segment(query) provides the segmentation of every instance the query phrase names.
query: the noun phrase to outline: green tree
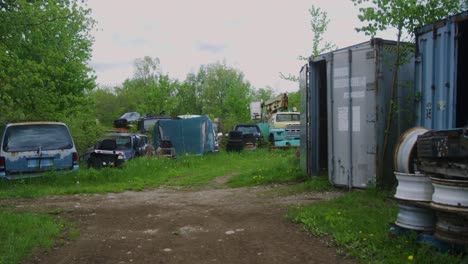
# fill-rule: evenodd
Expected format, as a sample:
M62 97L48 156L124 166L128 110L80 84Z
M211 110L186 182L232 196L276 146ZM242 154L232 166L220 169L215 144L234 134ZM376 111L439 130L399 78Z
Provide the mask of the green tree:
M92 70L88 67L93 39L90 33L94 25L94 20L89 17L90 10L80 1L74 0L63 0L39 1L17 0L17 1L0 1L0 99L1 103L0 108L0 122L23 120L51 120L62 119L75 113L77 104L81 104L86 93L95 87L95 80Z
M273 91L272 87L268 86L267 87L258 89L253 91L253 101L260 101L264 102L272 98L273 96Z
M185 102L184 104L192 104L195 102L194 106L198 106L201 112L192 112L192 114L205 114L211 117L218 117L221 122L221 129L225 132L232 128L234 124L250 121L250 116L249 107L252 100L253 91L249 82L244 79L244 74L238 70L228 66L224 63L215 63L201 66L197 74L193 75L189 75L186 84L188 84L186 92L192 90L189 98L195 98L194 101Z
M121 115L124 110L123 110L119 100L120 99L114 91L114 88L109 87L107 88L101 87L94 90L90 93L90 97L91 97L94 103L95 113L96 113L96 117L101 124L105 126L110 127L113 125L113 121Z
M178 115L194 114L198 113L202 113L201 92L201 83L202 77L193 73L189 73L183 83L177 87L176 96L175 107L173 111Z
M452 15L467 9L468 5L466 0L351 0L355 6L360 6L358 18L366 25L356 29L357 31L373 37L377 32L389 29L395 29L399 32L397 34L405 39L413 40L416 28L443 18L447 16Z
M328 17L328 13L320 8L312 5L309 11L311 18L310 24L313 35L312 43L312 47L311 56L317 56L323 53L331 50L336 49L336 45L330 42L324 40L323 36L327 30L330 20ZM307 57L300 56L299 59L306 60L309 58Z
M294 92L289 92L288 95L288 106L292 112L293 108L295 108L297 112L300 108L300 92L298 91Z
M309 11L311 18L310 22L311 30L313 34L312 41L312 47L311 54L308 56L304 56L300 55L297 59L307 61L309 57L310 55L315 56L317 56L325 52L327 52L337 48L335 44L324 40L323 36L327 30L330 21L328 17L328 12L324 11L319 7L312 5ZM299 77L295 75L290 74L286 75L280 72L280 78L290 81L297 82L299 81Z
M144 58L135 60L134 67L135 69L133 78L125 80L121 87L117 87L115 91L116 91L118 99L122 112L135 111L139 112L141 114L168 114L173 113L177 105L175 97L179 83L173 80L167 75L162 74L160 70L160 63L158 58L153 58L146 56Z

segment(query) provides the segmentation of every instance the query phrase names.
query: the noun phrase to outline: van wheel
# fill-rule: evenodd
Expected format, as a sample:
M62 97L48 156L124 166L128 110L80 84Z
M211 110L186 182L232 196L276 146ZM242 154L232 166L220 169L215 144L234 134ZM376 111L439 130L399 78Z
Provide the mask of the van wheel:
M91 157L88 162L88 168L101 169L102 167L102 162L100 158L95 157Z

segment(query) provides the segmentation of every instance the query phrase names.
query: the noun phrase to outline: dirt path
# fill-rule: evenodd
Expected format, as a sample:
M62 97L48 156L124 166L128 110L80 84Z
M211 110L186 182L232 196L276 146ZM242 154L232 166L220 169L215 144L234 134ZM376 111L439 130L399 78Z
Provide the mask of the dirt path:
M274 197L265 193L279 187L259 187L257 188L221 188L186 191L165 188L138 192L128 192L116 194L96 195L58 196L47 197L35 200L18 200L13 202L19 209L50 212L54 211L59 212L59 216L75 222L80 231L79 239L70 241L48 252L39 252L25 263L190 263L354 263L354 261L336 255L335 250L309 235L298 225L292 223L285 218L288 205L306 203L334 197L338 193L312 193L283 197Z

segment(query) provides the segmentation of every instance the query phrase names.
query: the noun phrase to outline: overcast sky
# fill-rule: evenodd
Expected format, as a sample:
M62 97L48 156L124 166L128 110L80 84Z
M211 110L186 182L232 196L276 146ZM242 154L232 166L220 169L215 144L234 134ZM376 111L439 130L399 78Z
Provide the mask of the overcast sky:
M297 75L304 62L297 60L298 55L310 55L312 43L312 33L310 29L310 17L308 10L312 4L329 13L330 25L324 38L342 48L368 40L364 34L355 32L354 28L362 24L357 17L358 11L349 0L292 0L288 1L272 0L193 0L91 0L88 4L93 11L92 16L98 21L98 29L95 33L91 66L95 71L99 85L120 85L125 79L133 77L133 61L144 56L158 57L161 63L162 71L175 79L183 81L189 72L196 72L201 65L225 61L230 66L237 68L245 74L245 78L256 88L271 86L275 92L294 91L298 89L297 84L279 79L279 72ZM396 39L391 33L383 38Z

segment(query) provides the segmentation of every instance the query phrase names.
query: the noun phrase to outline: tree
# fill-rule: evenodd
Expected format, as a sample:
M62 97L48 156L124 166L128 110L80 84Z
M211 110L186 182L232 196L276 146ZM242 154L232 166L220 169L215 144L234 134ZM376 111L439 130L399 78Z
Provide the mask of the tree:
M330 21L328 17L328 13L320 8L312 5L309 11L311 18L310 24L311 26L311 30L313 34L312 48L311 55L313 56L317 56L323 53L331 50L336 49L336 45L332 43L327 41L323 42L324 41L323 36L327 30ZM300 56L299 59L306 60L309 58Z
M176 107L176 100L175 95L177 91L179 84L178 82L173 80L167 75L162 74L159 67L160 63L159 59L146 56L144 58L135 60L134 67L134 75L132 79L125 80L121 87L117 87L116 90L119 105L121 106L122 112L135 111L139 112L141 114L151 114L155 115L172 113Z
M270 86L266 86L268 87L258 89L253 91L253 100L256 101L262 101L264 102L272 98L273 96L273 90Z
M0 1L0 99L1 103L0 108L0 122L23 120L53 120L60 119L75 113L75 105L80 104L88 91L95 87L95 78L92 71L88 66L88 62L91 56L91 47L93 39L90 33L94 25L94 20L89 17L90 10L78 0L63 0L39 1L17 0L17 1Z
M140 58L135 60L134 62L134 66L135 70L134 73L134 79L139 79L143 80L145 84L149 84L149 82L156 80L161 73L160 70L160 61L157 57L153 58L152 58L148 56L143 57L145 58Z
M294 92L292 92L288 93L288 105L291 111L295 107L298 112L300 108L300 92L298 91Z
M200 71L199 74L189 73L183 83L177 87L176 96L175 107L173 111L178 115L192 114L197 113L202 113L201 92L201 80L203 79L200 75Z
M110 127L113 125L113 121L119 117L124 111L119 101L118 95L111 89L106 89L101 87L94 90L90 93L90 97L91 97L94 103L95 113L96 113L96 117L100 123L106 126Z
M351 0L355 6L364 6L359 8L359 13L358 18L367 24L355 30L370 36L374 37L377 32L386 30L392 28L398 31L398 35L411 41L414 40L414 31L418 27L457 13L467 9L468 5L466 0L380 0Z
M216 63L201 66L197 74L190 74L186 80L187 90L184 91L186 95L191 95L186 98L196 98L192 101L185 102L182 104L192 105L199 108L193 110L201 110L201 112L192 112L192 114L206 114L212 117L218 117L221 121L222 130L227 131L232 128L234 124L250 121L249 108L252 97L252 89L249 82L245 81L243 73L238 70L228 66L224 63ZM189 94L189 89L193 90Z
M311 18L310 24L311 26L311 30L313 34L311 56L317 56L325 52L330 51L337 48L334 44L330 42L324 41L323 36L327 29L328 25L330 21L328 17L328 13L320 8L312 5L309 11ZM299 77L295 75L290 74L286 75L280 72L280 78L290 81L299 82ZM301 55L297 58L300 60L305 60L307 61L309 56L303 56Z

